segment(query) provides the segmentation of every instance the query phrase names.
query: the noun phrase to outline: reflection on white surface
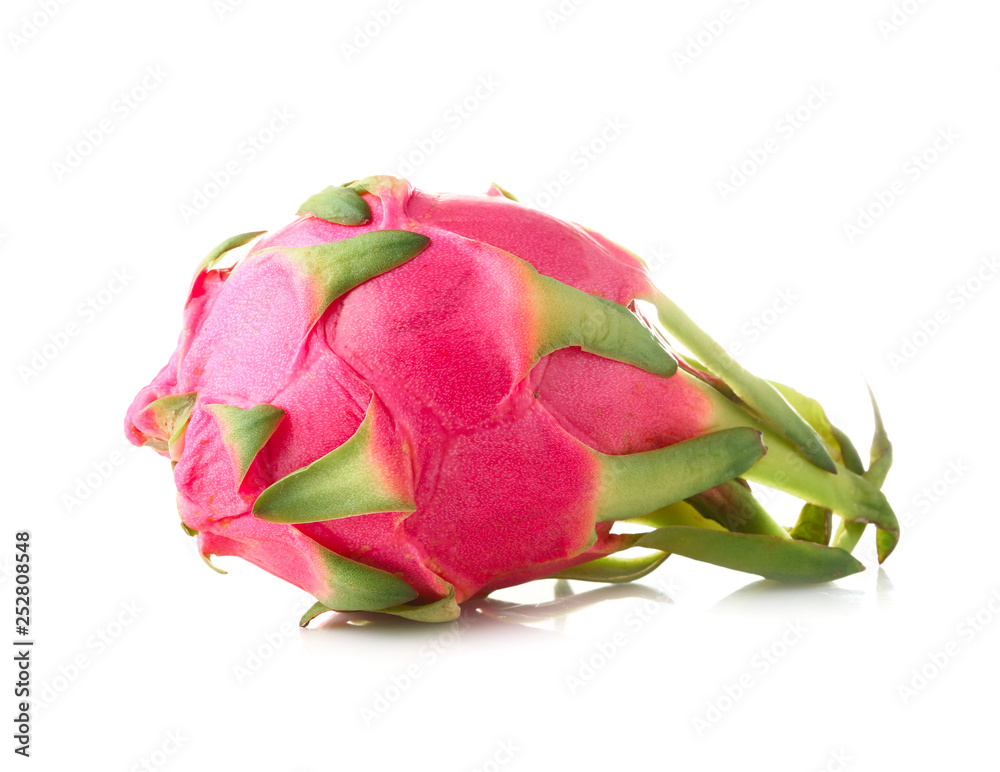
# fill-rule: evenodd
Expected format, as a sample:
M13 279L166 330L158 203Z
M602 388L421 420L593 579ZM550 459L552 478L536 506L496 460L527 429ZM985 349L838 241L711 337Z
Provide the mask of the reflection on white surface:
M643 598L659 603L669 603L673 600L662 590L640 583L614 584L601 586L581 592L575 592L569 581L561 580L554 584L553 593L556 597L552 600L529 603L518 603L490 597L469 599L462 607L462 615L458 623L464 628L499 629L504 625L536 626L541 623L554 622L567 616L600 603L626 598ZM381 631L393 635L407 635L407 630L434 629L436 625L429 625L382 614L360 612L338 613L323 614L310 628L317 630L364 629Z

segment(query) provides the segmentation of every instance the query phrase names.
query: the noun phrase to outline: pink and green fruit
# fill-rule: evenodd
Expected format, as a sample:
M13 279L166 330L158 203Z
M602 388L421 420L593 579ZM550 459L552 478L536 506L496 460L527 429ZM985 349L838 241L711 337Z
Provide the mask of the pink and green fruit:
M463 600L545 576L612 582L639 579L673 553L784 582L826 582L864 569L851 553L867 523L875 527L880 562L895 548L899 526L880 488L892 455L878 412L869 468L815 400L748 373L653 285L641 259L597 233L528 208L494 184L486 195L429 195L394 177L379 176L325 189L304 202L295 221L273 234L245 233L222 242L201 263L192 282L177 350L127 411L127 436L171 459L183 529L196 537L202 556L238 556L314 595L317 601L304 620L328 609L378 611L426 621L454 620ZM746 481L782 489L806 502L795 526L783 528L761 507ZM233 268L220 267L226 252L259 239ZM647 321L635 301L650 302L659 320Z

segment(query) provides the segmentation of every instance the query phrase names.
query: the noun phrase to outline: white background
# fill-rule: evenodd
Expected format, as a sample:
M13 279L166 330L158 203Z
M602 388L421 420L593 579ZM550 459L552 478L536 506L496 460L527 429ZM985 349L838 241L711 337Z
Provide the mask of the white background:
M12 625L14 531L32 532L34 665L33 756L9 768L233 770L426 769L985 769L995 762L1000 594L995 483L997 278L986 259L998 256L1000 7L990 2L685 2L481 3L457 2L69 2L10 0L0 14L3 120L0 252L4 267L5 512L0 581ZM173 351L190 274L205 251L232 233L281 227L306 195L368 174L401 172L428 191L484 192L492 180L557 216L586 224L648 258L660 286L752 370L817 397L864 451L873 428L862 373L879 397L897 460L884 488L904 524L900 548L879 571L868 533L856 551L869 570L831 585L786 590L676 557L640 584L607 590L543 581L498 594L449 627L326 620L319 630L297 630L304 594L237 559L220 559L228 577L207 570L178 526L168 463L122 440L124 409ZM12 757L13 688L3 686L4 756ZM15 680L8 654L4 684Z

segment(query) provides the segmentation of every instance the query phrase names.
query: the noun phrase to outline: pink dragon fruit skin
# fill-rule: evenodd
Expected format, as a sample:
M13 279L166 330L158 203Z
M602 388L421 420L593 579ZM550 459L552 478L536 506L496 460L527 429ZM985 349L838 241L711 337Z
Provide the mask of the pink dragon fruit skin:
M882 430L867 474L854 460L856 454L810 399L746 374L653 286L640 259L595 233L522 206L495 185L486 196L431 195L393 177L375 177L326 190L306 201L294 222L259 242L232 270L215 267L224 253L262 234L247 233L224 242L205 259L194 278L177 350L152 383L139 393L126 415L127 437L172 459L182 525L197 538L201 554L239 556L312 594L324 609L384 611L429 621L453 619L463 600L501 587L553 575L608 581L634 579L674 552L779 579L825 581L863 568L849 553L867 522L877 525L881 560L894 547L899 528L879 488L890 458ZM810 501L790 535L752 502L740 476L778 486ZM656 303L665 327L706 364L676 355L635 311L636 298ZM646 535L611 533L617 519L653 525ZM632 560L613 555L636 544L659 551ZM829 546L831 511L842 518L836 546ZM821 523L822 538L802 538Z

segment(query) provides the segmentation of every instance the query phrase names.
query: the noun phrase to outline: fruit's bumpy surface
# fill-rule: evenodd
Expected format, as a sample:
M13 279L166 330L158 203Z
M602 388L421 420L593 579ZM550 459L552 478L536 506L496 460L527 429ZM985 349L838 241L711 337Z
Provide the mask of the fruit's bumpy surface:
M261 235L254 232L230 239L211 252L194 277L177 351L153 381L137 395L125 418L128 437L173 459L181 521L204 555L239 556L313 594L324 609L381 610L429 620L454 618L459 603L478 593L566 571L587 579L609 569L606 556L636 544L639 537L611 534L615 520L647 517L658 530L642 546L691 554L708 548L707 560L767 575L754 561L758 542L780 553L775 577L805 560L800 578L822 580L860 569L837 555L825 569L826 553L850 554L819 539L791 539L762 513L749 528L724 522L741 506L739 476L769 481L790 457L806 469L785 486L816 505L803 530L836 511L848 528L867 521L892 535L891 511L862 469L844 467L844 447L830 432L824 415L810 416L791 396L696 349L705 341L653 286L641 260L596 233L522 206L495 185L486 196L432 195L392 177L374 177L323 191L305 202L295 222L258 242L233 269L215 267L224 253ZM705 364L680 358L635 310L636 298L656 302L666 323ZM761 400L774 400L791 416L773 413ZM730 537L720 550L703 540ZM750 553L751 568L737 564Z

